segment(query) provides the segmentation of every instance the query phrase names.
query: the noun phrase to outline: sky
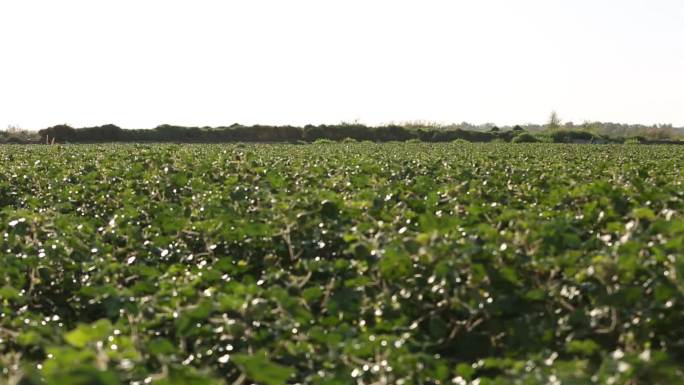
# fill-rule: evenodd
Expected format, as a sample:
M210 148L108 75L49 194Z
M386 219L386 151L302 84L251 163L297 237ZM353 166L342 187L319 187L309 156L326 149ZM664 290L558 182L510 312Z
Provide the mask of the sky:
M239 124L315 124L357 121L369 124L417 121L510 124L543 123L554 109L564 121L606 121L649 124L668 123L684 127L684 0L295 0L112 0L0 0L0 129L13 125L33 130L64 123L79 127L112 123L127 128L151 128L161 124L204 126Z

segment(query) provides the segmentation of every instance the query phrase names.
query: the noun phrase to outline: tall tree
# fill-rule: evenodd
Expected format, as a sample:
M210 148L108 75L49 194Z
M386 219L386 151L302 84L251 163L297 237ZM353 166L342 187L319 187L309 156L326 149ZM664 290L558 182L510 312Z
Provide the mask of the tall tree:
M555 130L559 128L560 128L561 120L558 115L558 114L555 110L553 111L552 111L548 121L547 126L550 129Z

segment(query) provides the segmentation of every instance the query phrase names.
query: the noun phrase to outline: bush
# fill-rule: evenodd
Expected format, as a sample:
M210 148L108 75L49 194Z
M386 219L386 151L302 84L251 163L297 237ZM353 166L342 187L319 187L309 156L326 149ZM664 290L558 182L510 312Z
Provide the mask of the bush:
M10 136L4 139L4 143L13 144L24 144L28 142L24 139L20 137L14 136Z
M592 141L595 137L595 135L591 133L586 131L574 130L558 130L550 133L549 135L554 143L570 143L579 141L586 142Z
M523 133L514 137L512 140L513 143L535 143L540 141L534 136L528 133Z
M335 142L331 140L327 139L318 139L314 141L314 144L334 144Z
M76 131L75 129L67 125L57 125L43 130L39 130L39 134L43 142L51 141L53 140L58 143L69 142L74 141L75 137Z

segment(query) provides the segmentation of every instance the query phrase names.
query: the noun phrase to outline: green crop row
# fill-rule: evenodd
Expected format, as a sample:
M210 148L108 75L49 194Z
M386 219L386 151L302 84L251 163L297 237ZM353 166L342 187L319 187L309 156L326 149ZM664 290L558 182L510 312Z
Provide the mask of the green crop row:
M648 146L531 144L323 143L308 145L94 145L0 146L0 384L198 384L358 384L455 384L459 385L522 384L681 384L684 377L684 179L684 151L677 146Z

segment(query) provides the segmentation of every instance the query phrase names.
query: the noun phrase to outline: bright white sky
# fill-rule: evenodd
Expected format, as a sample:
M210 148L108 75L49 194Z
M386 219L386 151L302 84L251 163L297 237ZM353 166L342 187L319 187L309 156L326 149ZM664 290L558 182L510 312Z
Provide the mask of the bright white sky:
M112 123L128 128L149 128L163 123L193 125L338 123L357 119L368 124L418 120L507 124L545 121L551 110L557 110L563 120L593 120L684 125L684 1L680 0L308 0L184 0L0 0L0 129L12 124L35 129L62 123L84 126Z

